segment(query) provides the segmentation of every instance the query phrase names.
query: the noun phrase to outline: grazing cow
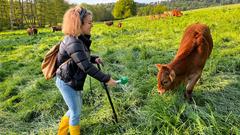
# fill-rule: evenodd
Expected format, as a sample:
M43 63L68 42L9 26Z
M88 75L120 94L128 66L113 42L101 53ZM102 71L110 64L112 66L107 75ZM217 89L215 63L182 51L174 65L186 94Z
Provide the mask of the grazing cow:
M149 18L151 20L157 20L161 18L161 15L150 15Z
M38 33L38 29L34 26L30 27L28 27L27 31L28 35L36 35Z
M181 11L177 9L173 9L175 10L172 10L172 16L174 16L179 17L183 15Z
M104 23L108 26L112 26L113 25L113 21L107 21Z
M51 29L52 27L52 32L59 31L63 30L62 29L62 26L52 26Z
M158 90L159 94L163 94L166 90L174 89L182 83L186 86L186 91L184 95L187 99L192 100L192 92L195 85L199 79L201 75L206 61L209 57L211 53L213 45L212 37L211 36L209 27L203 24L198 23L190 25L186 30L181 41L180 48L179 48L175 57L172 61L171 63L163 65L164 64L156 64L157 67L159 71L157 76L158 82Z
M147 16L149 17L149 20L154 20L154 15Z
M163 15L164 14L168 16L172 16L172 11L164 11Z
M119 28L123 27L122 26L122 22L119 22L118 25Z
M157 14L158 15L154 15L154 18L158 20L159 19L161 18L161 15Z
M164 14L160 14L160 18L164 19L168 17L170 15L168 14L162 13Z

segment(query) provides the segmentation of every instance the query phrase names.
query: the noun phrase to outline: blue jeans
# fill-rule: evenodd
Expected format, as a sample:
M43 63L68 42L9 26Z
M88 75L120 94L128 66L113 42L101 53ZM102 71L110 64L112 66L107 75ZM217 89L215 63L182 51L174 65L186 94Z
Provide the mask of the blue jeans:
M77 91L75 90L67 84L62 80L57 77L56 78L56 85L61 93L61 96L62 94L64 100L68 107L68 110L65 115L69 117L70 119L69 123L72 127L73 126L79 125L80 121L80 116L82 104L82 96L81 91Z

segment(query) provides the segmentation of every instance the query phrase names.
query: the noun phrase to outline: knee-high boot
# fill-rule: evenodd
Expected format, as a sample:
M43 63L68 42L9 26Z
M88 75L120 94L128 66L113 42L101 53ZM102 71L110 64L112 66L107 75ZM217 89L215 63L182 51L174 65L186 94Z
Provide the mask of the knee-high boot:
M58 135L67 135L68 134L69 124L69 117L68 116L64 116L61 118L61 122L59 124Z
M70 125L69 127L70 133L70 135L80 135L80 126L79 125L73 126Z

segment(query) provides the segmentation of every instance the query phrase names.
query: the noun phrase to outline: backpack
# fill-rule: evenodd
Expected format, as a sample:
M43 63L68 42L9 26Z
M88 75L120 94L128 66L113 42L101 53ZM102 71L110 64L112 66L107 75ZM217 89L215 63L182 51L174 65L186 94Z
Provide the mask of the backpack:
M56 73L57 67L58 69L57 64L57 55L59 50L60 44L62 42L59 42L50 49L45 56L43 61L41 65L41 69L46 80L48 80L54 77Z

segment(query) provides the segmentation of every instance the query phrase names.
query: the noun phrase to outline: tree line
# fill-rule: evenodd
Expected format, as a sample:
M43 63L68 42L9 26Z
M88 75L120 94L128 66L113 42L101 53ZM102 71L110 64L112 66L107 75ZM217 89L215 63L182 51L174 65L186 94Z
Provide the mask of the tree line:
M32 25L36 25L39 27L43 27L46 25L56 25L60 22L62 21L62 17L64 13L69 7L70 5L63 0L0 0L0 30L7 29L20 29L25 28Z
M70 7L75 5L67 3L65 0L0 0L0 30L13 29L22 29L34 25L38 27L43 27L57 25L62 22L63 16L66 10ZM164 11L171 10L177 8L181 10L187 10L206 7L213 6L240 3L240 0L170 0L164 1L154 2L147 4L134 2L134 0L119 0L115 3L99 4L91 5L84 3L80 4L90 10L91 10L94 16L93 21L104 21L116 19L121 19L137 15L140 16L159 14L163 13Z
M162 1L161 4L169 8L170 10L173 9L177 8L181 10L188 10L201 8L213 6L217 6L229 4L233 4L240 3L240 0L173 0L169 1L170 0L166 1ZM157 4L156 2L155 4Z

